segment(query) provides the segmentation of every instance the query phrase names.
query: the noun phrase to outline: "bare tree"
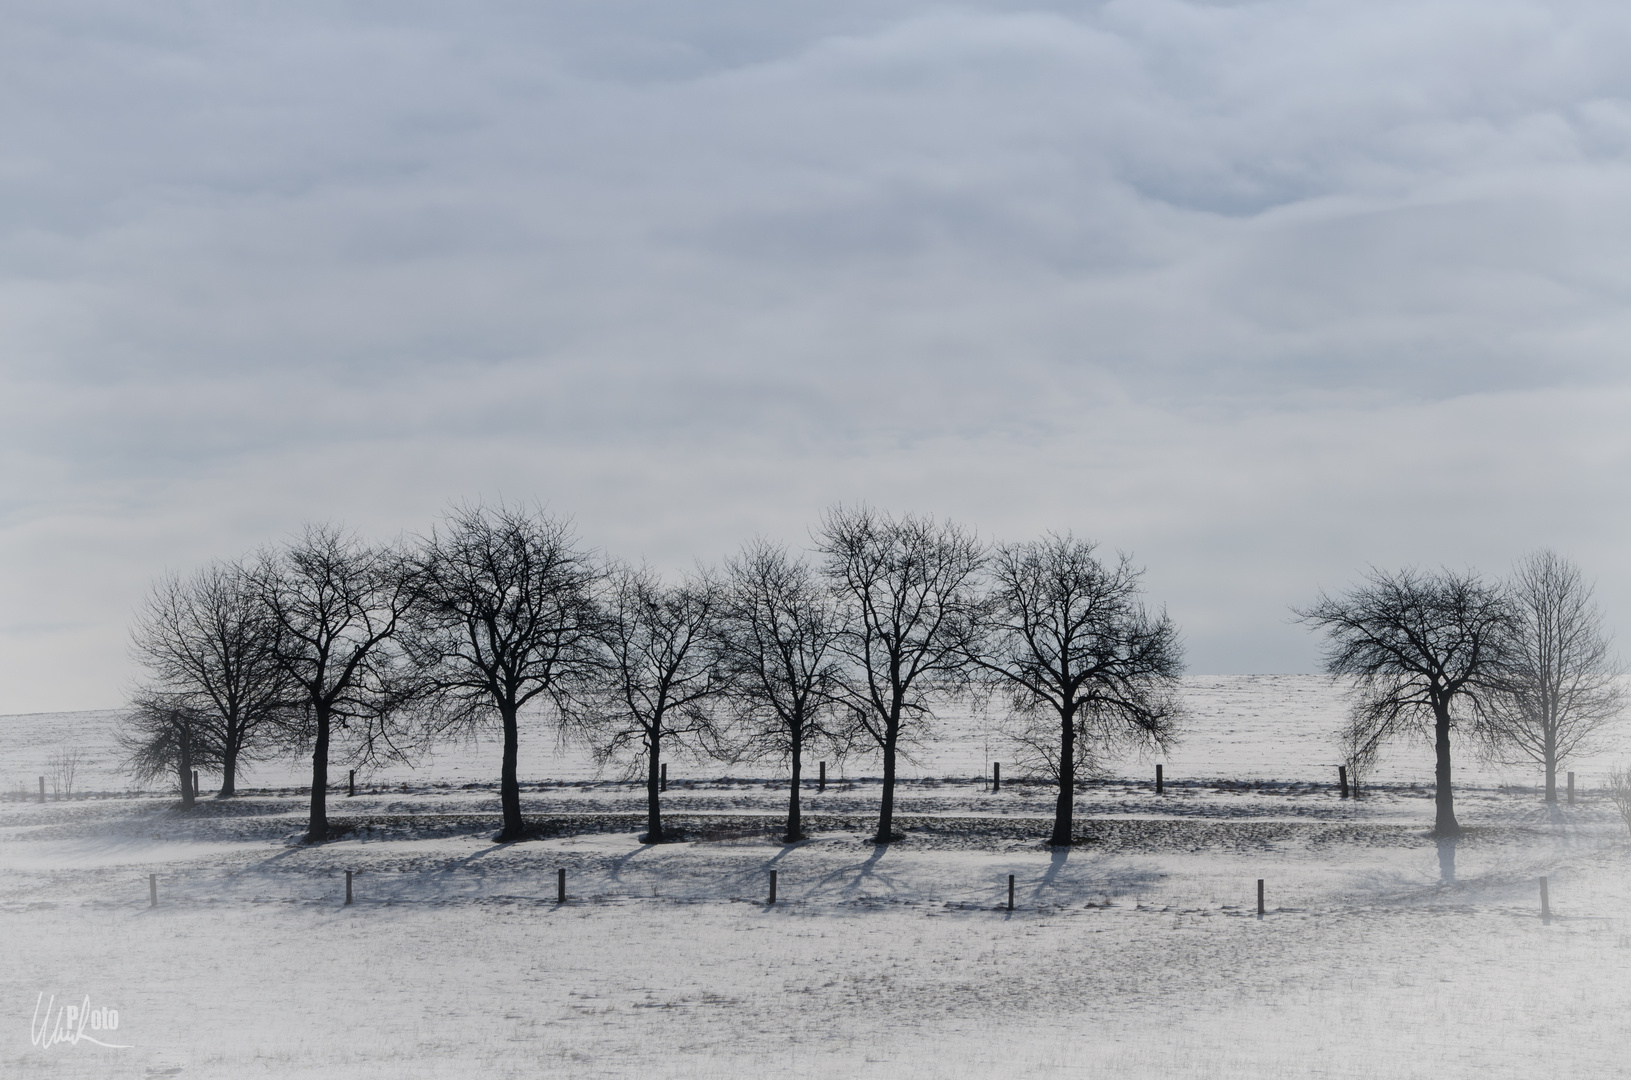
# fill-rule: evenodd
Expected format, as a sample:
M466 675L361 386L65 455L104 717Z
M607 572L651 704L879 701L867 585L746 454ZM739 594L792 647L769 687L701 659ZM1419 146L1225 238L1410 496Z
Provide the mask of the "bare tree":
M87 757L85 751L79 747L67 746L54 751L48 760L54 799L72 799L77 774Z
M778 757L790 762L789 806L784 841L791 844L803 839L800 798L802 760L807 749L819 742L842 748L846 738L834 722L834 700L839 688L837 640L842 628L838 607L807 565L791 557L784 546L757 539L727 564L728 588L721 626L723 660L732 682L731 700L737 705L735 726L749 754Z
M898 840L893 821L897 757L904 741L918 734L933 720L933 705L966 685L969 669L967 644L976 601L975 579L985 553L976 538L952 523L909 515L897 519L868 508L838 507L828 510L816 534L817 550L825 557L824 574L843 608L845 629L838 646L846 661L842 695L853 718L880 750L883 760L883 789L876 843Z
M1345 765L1353 799L1360 799L1379 755L1380 743L1372 739L1369 720L1364 714L1351 713L1337 733L1336 740Z
M1607 789L1608 796L1626 824L1631 829L1631 767L1611 769Z
M431 702L430 717L435 729L465 728L496 718L503 740L500 789L503 823L497 842L518 840L524 833L517 770L520 712L541 697L558 696L572 680L584 678L591 661L595 611L591 593L597 573L564 521L501 506L494 509L462 508L448 513L443 531L431 533L418 559L423 598L409 618L405 642L409 656L419 666Z
M211 743L219 749L222 782L217 798L233 797L239 767L270 747L280 721L288 717L292 687L278 659L279 625L270 615L252 575L238 563L213 563L187 578L170 574L155 584L139 614L132 635L132 654L149 672L149 689L175 704L184 704L195 721L207 729Z
M714 625L723 602L723 587L704 573L675 585L664 584L650 569L615 565L607 573L597 630L597 677L567 700L567 717L580 738L587 742L602 766L615 761L627 762L633 773L643 772L647 790L648 826L642 842L660 843L677 838L663 828L660 799L662 755L677 745L705 751L718 745L719 726L713 707L729 687L716 647L717 635Z
M1183 664L1177 630L1164 612L1152 616L1140 602L1139 572L1124 554L1112 568L1095 558L1095 544L1066 535L1026 543L998 545L991 560L989 593L981 613L979 642L971 657L993 688L1004 691L1017 724L1014 734L1059 785L1051 846L1072 844L1074 795L1080 769L1092 767L1097 753L1114 749L1167 747L1174 739L1181 712L1176 691Z
M312 525L293 543L264 553L255 576L263 601L279 628L277 660L296 687L304 719L298 738L312 753L312 777L308 842L327 839L326 795L332 738L337 729L351 737L351 751L361 760L373 760L396 750L388 723L401 703L402 687L394 664L393 639L416 598L416 583L399 551L369 546L330 525Z
M1557 802L1556 778L1560 764L1579 754L1601 748L1600 734L1618 718L1624 703L1619 678L1623 671L1613 654L1601 611L1592 600L1593 590L1574 563L1547 549L1531 553L1518 565L1508 586L1517 618L1508 664L1507 690L1492 696L1489 722L1483 729L1489 754L1505 764L1536 762L1544 769L1546 803Z
M1350 722L1355 728L1354 742L1363 750L1372 750L1391 737L1427 728L1432 734L1435 751L1436 805L1434 834L1445 838L1461 832L1454 813L1451 758L1451 732L1458 724L1476 726L1487 718L1491 696L1504 685L1507 643L1511 640L1516 620L1502 590L1472 574L1443 570L1430 574L1407 568L1394 574L1371 569L1362 585L1338 598L1321 595L1311 607L1294 611L1299 619L1326 634L1324 666L1329 676L1353 680Z
M184 808L191 808L195 803L194 770L219 765L219 748L210 741L207 727L189 704L150 693L140 693L116 738L125 755L126 767L141 784L173 772L176 777Z

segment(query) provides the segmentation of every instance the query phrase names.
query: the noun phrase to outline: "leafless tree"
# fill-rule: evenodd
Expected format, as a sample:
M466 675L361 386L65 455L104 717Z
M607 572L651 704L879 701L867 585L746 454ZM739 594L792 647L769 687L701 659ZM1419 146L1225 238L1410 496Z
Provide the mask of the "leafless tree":
M837 640L842 628L837 604L808 566L792 557L784 546L757 539L727 564L727 590L720 625L724 665L731 679L736 731L749 755L787 759L791 770L785 843L803 840L800 799L802 759L807 749L823 743L842 749L847 735L833 722L841 713L833 707L839 689Z
M48 760L54 799L72 799L76 778L80 767L85 761L87 756L84 750L78 747L66 746L54 751Z
M989 593L981 609L979 641L971 656L987 683L1008 698L1013 736L1059 785L1051 846L1072 844L1075 787L1081 770L1092 767L1097 753L1117 749L1166 747L1174 741L1181 712L1176 685L1184 663L1176 629L1164 612L1152 616L1140 601L1139 572L1124 554L1112 568L1095 557L1095 544L1065 535L1025 543L998 545L991 559Z
M1631 828L1631 767L1610 769L1607 794L1628 827Z
M118 742L125 755L126 767L141 784L174 772L184 807L191 808L195 803L194 770L218 766L220 761L219 748L209 739L209 731L190 703L166 698L158 694L140 693L117 735Z
M724 598L722 585L703 572L677 584L665 584L652 570L615 564L606 575L597 630L597 676L566 701L566 715L574 731L589 745L601 767L620 760L645 776L648 804L648 827L642 842L661 843L676 838L663 827L660 794L663 753L679 746L707 752L718 746L719 724L714 707L729 687L717 648L715 626Z
M393 640L417 596L417 583L402 554L394 549L373 547L330 525L311 525L295 542L264 552L254 575L264 604L279 627L277 660L295 686L304 719L297 741L312 753L312 778L308 842L320 842L328 837L326 798L331 742L337 730L349 736L352 752L360 761L386 757L396 750L389 723L401 705L403 690Z
M1557 802L1556 777L1560 765L1577 755L1599 749L1602 731L1618 719L1624 703L1620 680L1622 672L1589 585L1575 564L1547 549L1531 553L1518 566L1508 584L1517 619L1509 660L1506 691L1492 695L1489 721L1484 727L1486 751L1504 764L1537 763L1544 769L1546 803Z
M186 708L219 752L222 781L217 798L232 797L240 766L272 746L279 722L289 717L292 686L278 659L279 625L270 615L252 575L238 563L213 563L187 578L169 574L155 584L138 616L132 636L132 654L149 671L148 690Z
M1342 762L1346 767L1352 795L1356 799L1361 797L1379 755L1380 743L1373 739L1369 719L1365 714L1351 712L1335 737L1342 756Z
M500 789L503 820L498 842L518 840L524 832L517 772L520 712L532 703L558 697L571 682L583 680L591 665L595 610L591 594L597 574L588 556L578 548L569 524L541 513L501 507L456 509L447 515L444 528L431 534L417 558L423 598L407 621L406 649L421 674L430 705L428 713L435 730L464 729L496 719L503 741Z
M968 642L976 601L976 578L985 553L976 538L953 523L910 515L897 519L871 509L836 507L827 512L816 533L817 550L824 556L824 575L843 608L845 630L838 643L845 661L842 695L854 720L882 753L883 789L876 843L886 843L899 838L892 828L897 760L903 741L921 733L933 719L933 706L968 684Z
M1487 719L1491 696L1504 685L1507 644L1513 637L1515 618L1502 590L1473 574L1442 570L1431 573L1408 569L1393 573L1371 569L1362 585L1336 599L1322 594L1312 606L1295 611L1297 618L1327 635L1324 665L1329 676L1352 679L1350 720L1360 749L1374 749L1387 739L1426 728L1431 731L1435 750L1436 806L1434 834L1445 838L1461 832L1454 811L1451 759L1451 731L1459 725L1475 726Z

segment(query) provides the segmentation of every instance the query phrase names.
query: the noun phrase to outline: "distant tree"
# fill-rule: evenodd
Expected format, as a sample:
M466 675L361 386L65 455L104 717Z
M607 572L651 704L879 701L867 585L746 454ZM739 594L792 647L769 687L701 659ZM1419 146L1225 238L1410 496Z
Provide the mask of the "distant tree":
M1557 802L1557 769L1574 756L1600 748L1602 731L1618 719L1625 700L1619 681L1623 671L1613 654L1602 614L1592 599L1593 590L1576 565L1548 549L1532 553L1518 565L1508 587L1517 618L1508 663L1508 680L1503 691L1493 695L1485 733L1490 754L1504 763L1537 762L1544 770L1546 803Z
M876 844L900 839L893 827L897 757L904 741L918 735L933 721L933 706L967 685L969 669L967 644L977 599L976 578L985 553L976 538L953 523L909 515L897 519L871 509L836 507L828 511L816 532L816 547L824 558L823 575L842 605L844 630L838 644L845 661L842 695L853 719L882 753L883 787Z
M1336 742L1346 768L1353 799L1361 798L1379 756L1380 744L1373 739L1369 718L1361 713L1351 713L1336 733Z
M583 680L591 667L595 609L591 594L598 572L577 545L569 524L541 513L502 507L456 509L447 515L443 529L432 532L416 558L423 597L407 621L406 646L429 695L431 722L438 732L496 720L503 740L500 789L503 823L498 842L517 840L524 834L517 769L520 712L532 703L560 695L571 682Z
M48 763L52 780L53 797L57 799L71 799L74 793L76 780L80 768L88 757L82 748L75 746L64 746L58 748L50 757Z
M360 760L374 760L396 751L389 722L401 706L405 686L395 662L394 638L417 597L417 583L400 551L372 547L330 525L311 525L298 540L264 553L254 575L263 601L279 628L277 659L295 687L304 722L298 730L298 743L312 751L312 776L308 843L328 838L326 799L331 742L337 729L350 737L352 751Z
M217 766L220 760L219 747L211 742L207 727L189 704L148 693L139 693L116 736L125 757L126 767L140 783L148 783L168 773L174 772L184 808L191 808L195 803L194 770Z
M222 781L217 798L233 797L240 767L272 746L280 723L289 718L292 686L278 659L280 628L270 614L251 574L237 563L212 563L187 578L169 574L154 585L138 615L132 635L132 654L147 670L149 691L186 710L218 752Z
M641 841L656 844L676 838L663 827L660 794L663 753L678 746L706 752L718 747L720 728L715 706L730 687L718 652L716 624L724 598L722 585L704 573L675 584L666 584L650 569L615 564L606 575L596 633L597 675L566 702L568 720L602 766L615 761L627 762L633 772L644 772L648 804L648 828Z
M1373 749L1389 738L1426 727L1432 734L1435 751L1436 803L1435 834L1444 838L1461 832L1454 811L1451 758L1451 732L1458 724L1475 728L1488 719L1491 697L1505 685L1508 646L1516 626L1513 611L1502 590L1471 573L1403 571L1389 573L1372 569L1361 586L1336 599L1322 594L1311 607L1294 611L1299 620L1326 634L1325 671L1334 678L1351 679L1353 741L1362 749Z
M1176 685L1184 663L1176 629L1164 612L1152 617L1140 601L1139 572L1124 555L1110 568L1095 558L1095 544L1065 535L1024 543L998 545L990 561L989 590L981 611L979 640L971 656L990 687L1007 695L1017 740L1059 785L1051 846L1071 845L1076 780L1104 750L1165 747L1173 741L1181 712Z
M1624 823L1631 829L1631 767L1611 768L1607 788L1608 797L1619 813Z
M748 755L780 757L790 763L789 807L784 842L803 840L800 799L802 760L807 749L823 743L841 749L847 738L834 721L840 713L833 707L839 689L837 640L843 629L836 602L807 565L790 556L785 546L758 540L747 544L740 555L727 563L727 587L720 625L723 664L730 677L737 731Z

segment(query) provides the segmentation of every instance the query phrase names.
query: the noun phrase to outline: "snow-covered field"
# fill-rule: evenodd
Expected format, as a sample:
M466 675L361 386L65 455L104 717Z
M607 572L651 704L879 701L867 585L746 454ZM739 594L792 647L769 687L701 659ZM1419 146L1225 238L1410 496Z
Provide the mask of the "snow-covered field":
M878 794L863 760L805 803L815 838L786 848L768 834L784 797L766 768L675 767L667 807L692 841L652 848L637 842L640 795L536 735L524 768L526 812L554 826L552 838L496 847L491 745L453 749L431 761L370 776L362 794L330 803L347 838L312 849L294 842L303 820L296 767L261 765L245 798L180 814L165 796L126 794L105 713L0 718L0 755L15 791L70 737L93 757L81 786L118 797L0 803L1 1076L1188 1077L1619 1075L1631 1009L1631 836L1596 788L1620 748L1579 766L1581 799L1548 812L1532 791L1536 777L1463 764L1458 810L1470 833L1452 848L1429 839L1431 754L1421 745L1397 748L1365 801L1336 798L1328 737L1342 703L1319 678L1241 677L1190 680L1190 738L1165 761L1171 788L1156 797L1142 761L1078 799L1084 843L1068 852L1042 848L1051 793L1019 783L993 795L976 779L1002 748L975 717L954 718L913 769L900 803L909 839L882 849L864 841ZM84 1033L125 1047L31 1044L30 1020L40 996L119 1012L118 1030ZM1539 918L1539 877L1548 877L1553 918ZM567 871L569 902L554 901L559 868ZM344 906L344 871L354 871L355 904ZM1256 917L1256 880L1265 880L1267 914ZM778 904L765 903L771 869L778 873ZM148 874L158 874L159 907L149 907Z

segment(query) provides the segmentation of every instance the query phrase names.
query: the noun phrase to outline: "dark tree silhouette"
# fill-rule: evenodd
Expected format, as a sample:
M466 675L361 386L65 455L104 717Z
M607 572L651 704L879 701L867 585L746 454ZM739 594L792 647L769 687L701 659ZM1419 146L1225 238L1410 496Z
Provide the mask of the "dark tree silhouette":
M641 841L658 844L677 837L664 829L660 796L663 753L677 746L710 751L718 746L719 724L713 708L730 687L718 653L715 623L724 599L721 585L704 573L674 585L665 584L650 569L616 565L606 575L597 627L597 677L566 701L568 720L602 765L619 760L644 773L648 802L648 829Z
M350 737L352 753L362 761L387 756L396 751L389 723L402 703L403 684L394 663L393 638L416 599L416 581L400 551L369 546L332 526L312 525L296 541L264 553L254 574L263 602L280 629L277 659L295 686L304 717L297 739L312 750L312 777L308 842L327 839L326 791L332 739L337 729Z
M819 742L841 749L846 740L835 724L834 700L839 688L837 640L842 628L836 603L807 565L792 558L784 546L760 540L749 543L738 557L727 563L727 593L720 624L723 660L733 688L729 698L737 707L734 728L749 755L781 757L790 763L789 807L784 841L791 844L803 838L800 801L801 768L805 752Z
M186 579L170 574L155 584L138 615L132 638L132 654L149 671L148 691L183 710L217 752L222 780L217 798L233 797L240 766L272 747L280 723L289 717L292 685L278 659L279 627L268 611L250 573L238 563L212 563Z
M1393 574L1372 569L1361 586L1336 599L1322 594L1312 606L1295 611L1297 618L1326 634L1324 666L1329 676L1353 680L1348 742L1373 749L1387 739L1429 726L1435 749L1436 805L1434 834L1446 838L1461 832L1454 811L1450 733L1458 724L1474 728L1487 721L1491 697L1505 686L1509 647L1517 622L1503 591L1472 574L1441 570L1432 574L1408 568Z
M1599 748L1602 730L1618 719L1623 705L1619 663L1613 655L1601 612L1591 598L1593 591L1575 564L1548 550L1540 550L1521 561L1508 585L1517 625L1508 664L1509 681L1506 690L1493 696L1488 722L1484 727L1489 754L1505 764L1538 763L1544 771L1546 803L1556 803L1558 767L1573 756Z
M1139 573L1123 555L1112 568L1098 561L1091 542L1051 535L1039 541L997 546L990 561L989 589L981 609L979 644L972 658L993 689L1005 692L1018 726L1017 739L1060 785L1050 845L1072 844L1075 785L1081 770L1092 767L1096 752L1120 748L1166 748L1174 738L1180 711L1176 690L1183 663L1177 631L1164 612L1152 617L1140 602Z
M437 732L497 719L503 741L500 790L503 820L498 842L518 840L524 833L517 772L520 712L541 697L558 699L569 684L584 677L591 663L595 609L590 595L597 575L588 557L578 549L570 525L537 512L500 508L462 508L448 513L443 529L432 533L416 559L422 596L408 619L404 642L430 700L429 717Z
M168 699L159 694L141 693L137 697L117 736L120 747L124 751L126 767L140 783L147 783L167 774L175 775L184 808L194 807L197 793L193 781L193 770L220 766L220 748L210 740L208 726L187 702Z
M827 512L816 534L817 549L824 557L824 575L843 608L845 630L838 643L845 660L842 695L855 722L878 747L883 759L883 789L876 843L899 839L892 826L897 759L903 739L913 736L933 721L933 704L966 685L969 668L967 643L976 601L975 581L984 553L976 538L952 523L909 515L897 519L865 507L854 509L839 506Z

